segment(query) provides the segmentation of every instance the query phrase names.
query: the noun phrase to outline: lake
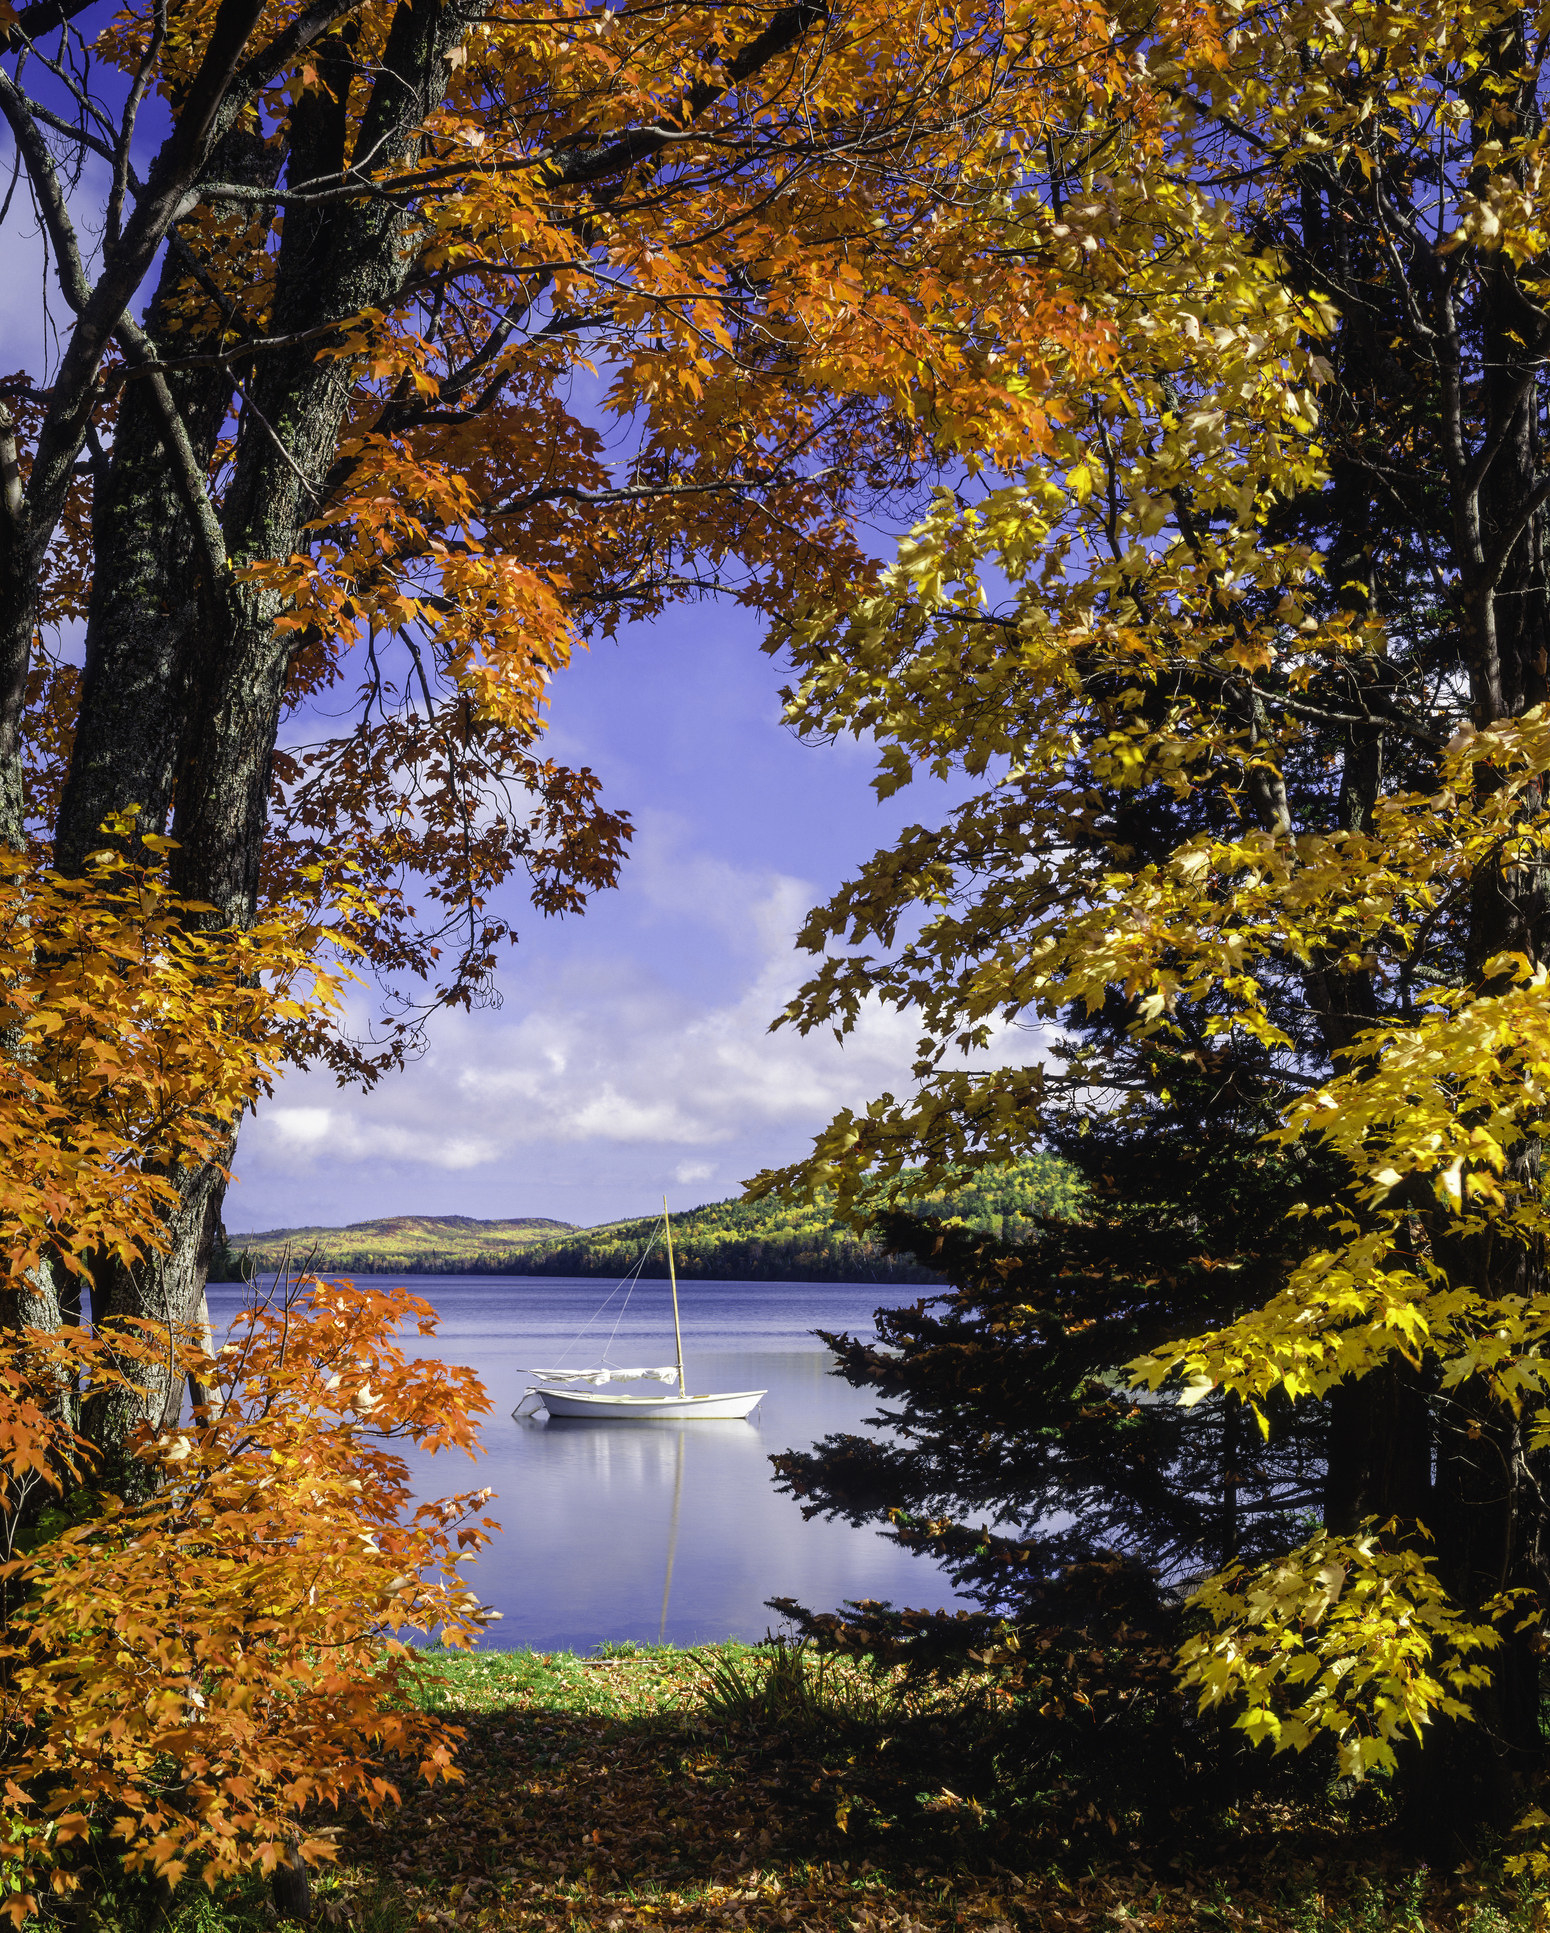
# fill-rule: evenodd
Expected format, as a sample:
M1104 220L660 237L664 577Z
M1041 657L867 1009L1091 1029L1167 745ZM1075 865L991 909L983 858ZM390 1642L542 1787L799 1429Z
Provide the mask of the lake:
M537 1421L511 1418L535 1367L585 1366L608 1339L622 1297L576 1342L613 1285L596 1279L435 1275L352 1278L362 1286L406 1286L436 1307L439 1336L405 1345L475 1369L494 1402L476 1467L460 1455L410 1458L420 1499L490 1484L501 1532L469 1573L470 1586L504 1615L485 1640L490 1646L586 1650L603 1641L692 1643L761 1638L775 1620L764 1600L787 1595L818 1611L864 1596L931 1608L961 1604L938 1567L900 1550L877 1531L802 1518L798 1504L775 1489L768 1456L859 1425L876 1404L828 1372L833 1359L810 1331L816 1328L870 1335L874 1308L920 1294L908 1286L700 1281L680 1285L685 1357L691 1389L769 1391L749 1422ZM622 1312L609 1354L616 1363L657 1365L674 1359L668 1283L640 1281ZM242 1284L211 1284L209 1303L217 1337L243 1303Z

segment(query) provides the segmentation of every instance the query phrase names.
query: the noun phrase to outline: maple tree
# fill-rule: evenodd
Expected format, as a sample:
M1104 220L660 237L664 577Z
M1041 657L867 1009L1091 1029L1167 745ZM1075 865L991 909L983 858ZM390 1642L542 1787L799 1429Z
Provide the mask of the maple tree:
M276 1854L309 1799L386 1796L373 1766L386 1749L441 1750L393 1709L399 1664L375 1665L372 1648L447 1554L442 1519L396 1528L403 1483L367 1457L362 1390L324 1375L341 1324L380 1363L389 1312L322 1298L299 1328L261 1337L249 1372L213 1350L202 1293L239 1116L287 1061L370 1081L404 1058L428 1009L485 1000L519 880L542 913L573 911L617 875L629 822L541 745L548 688L577 646L682 596L727 595L767 610L874 575L857 521L958 456L1019 463L1046 440L1045 363L1103 361L1104 332L1048 266L1003 250L1001 211L1047 121L1122 90L1144 33L1097 4L946 5L901 22L878 3L473 5L463 0L40 0L0 14L0 96L16 177L0 223L32 207L62 318L48 365L0 381L0 917L3 934L5 1348L15 1403L8 1814L18 1915L47 1877L69 1886L71 1836L108 1834L130 1865L211 1878ZM376 974L384 997L374 1032L352 1037L338 999L345 973ZM75 1491L83 1522L62 1530L42 1507L50 1484ZM469 1399L445 1379L423 1398L450 1430ZM1187 11L1168 32L1213 38Z
M474 1448L474 1418L489 1405L472 1372L405 1357L394 1333L406 1318L431 1335L435 1317L416 1297L293 1282L248 1309L212 1359L198 1341L142 1320L110 1334L30 1328L0 1337L0 1383L8 1397L0 1463L0 1511L11 1534L0 1573L6 1620L0 1658L6 1804L0 1906L16 1925L77 1893L103 1855L175 1885L188 1874L210 1887L257 1864L266 1872L336 1855L316 1808L350 1797L370 1812L399 1797L384 1762L401 1759L430 1781L460 1777L451 1761L457 1735L408 1697L417 1666L405 1632L439 1630L444 1642L466 1646L485 1618L455 1567L486 1540L477 1514L487 1489L409 1509L409 1471L394 1445ZM93 1399L165 1381L170 1361L201 1389L191 1416L131 1430L131 1454L161 1479L139 1497L106 1493L17 1539L29 1494L93 1482L95 1450L48 1399L64 1379Z
M922 12L906 34L880 4L474 6L466 0L220 0L218 5L42 0L5 16L0 106L14 145L15 211L32 203L64 316L51 366L0 383L0 839L45 881L89 878L96 852L167 839L167 888L191 934L309 929L314 947L383 981L378 1026L363 1040L319 1007L292 1019L283 1052L368 1081L403 1059L429 1007L486 1000L518 878L542 913L571 911L615 878L630 826L600 799L595 777L545 757L540 735L549 685L579 644L683 596L721 594L767 610L872 577L856 521L952 459L1023 461L1047 437L1046 364L1101 362L1105 332L1053 268L1003 247L1001 212L1044 128L1122 90L1145 32L1098 5L952 5ZM198 1135L121 1151L109 1165L154 1183L155 1227L84 1251L61 1223L13 1251L31 1320L63 1319L83 1261L96 1321L195 1320L247 1075L209 1089ZM214 982L194 998L178 1025L215 1026ZM1167 32L1212 39L1187 13Z
M1116 112L1077 125L1006 214L1005 247L1056 262L1111 332L1111 361L1057 372L1053 450L1014 474L939 496L879 589L808 603L779 635L798 661L791 715L806 732L875 734L883 793L924 771L986 780L942 827L912 827L811 917L802 939L822 960L788 1018L845 1031L877 996L921 1017L916 1091L837 1118L802 1169L759 1178L760 1189L924 1181L1003 1160L1102 1109L1120 1132L1172 1107L1176 1081L1262 1099L1282 1150L1309 1145L1340 1184L1297 1201L1283 1265L1233 1307L1105 1370L1177 1395L1204 1431L1235 1401L1274 1439L1278 1413L1321 1406L1330 1426L1324 1527L1308 1543L1223 1572L1196 1600L1209 1622L1184 1663L1207 1703L1239 1697L1244 1727L1282 1749L1334 1735L1347 1772L1393 1767L1400 1740L1431 1742L1411 1771L1419 1817L1501 1816L1509 1782L1538 1763L1538 1622L1546 1597L1545 1233L1547 812L1546 235L1544 17L1515 7L1276 7L1232 7L1230 31L1206 61L1160 47ZM980 1070L950 1062L1011 1022L1043 1025L1053 1046L1037 1063ZM1130 118L1147 93L1172 126L1165 166L1129 165ZM1209 1215L1181 1198L1173 1207L1210 1260Z
M432 1334L433 1312L413 1297L283 1281L240 1315L233 1338L217 1350L205 1318L82 1322L82 1294L110 1255L127 1271L166 1249L179 1163L222 1157L234 1108L257 1095L283 1056L327 1019L339 981L320 961L341 904L290 904L241 928L206 929L166 882L167 842L121 814L79 878L63 877L12 851L0 866L0 962L4 991L4 1203L9 1247L0 1348L0 1770L5 1793L0 1906L19 1926L51 1898L57 1908L116 1863L174 1886L187 1874L211 1887L257 1863L293 1910L305 1900L305 1864L334 1854L316 1808L348 1798L370 1809L398 1798L385 1764L408 1761L426 1778L452 1777L456 1734L413 1707L408 1629L462 1645L483 1627L484 1611L455 1568L485 1540L476 1514L488 1491L410 1508L408 1471L394 1444L475 1449L474 1419L489 1406L472 1372L406 1357L394 1334L405 1320Z

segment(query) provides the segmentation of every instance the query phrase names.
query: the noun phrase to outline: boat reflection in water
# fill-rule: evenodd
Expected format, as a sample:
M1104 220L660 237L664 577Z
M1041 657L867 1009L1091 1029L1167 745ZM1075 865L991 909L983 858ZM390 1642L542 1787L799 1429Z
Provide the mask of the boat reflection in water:
M741 1452L762 1456L760 1433L747 1421L698 1418L673 1426L662 1418L634 1418L613 1414L607 1428L598 1427L597 1419L523 1413L520 1409L513 1415L519 1424L553 1439L558 1435L573 1438L566 1460L573 1474L586 1471L597 1485L613 1497L633 1491L642 1495L664 1492L671 1473L671 1506L668 1522L657 1643L665 1642L683 1499L687 1438L691 1435L720 1461L736 1460Z

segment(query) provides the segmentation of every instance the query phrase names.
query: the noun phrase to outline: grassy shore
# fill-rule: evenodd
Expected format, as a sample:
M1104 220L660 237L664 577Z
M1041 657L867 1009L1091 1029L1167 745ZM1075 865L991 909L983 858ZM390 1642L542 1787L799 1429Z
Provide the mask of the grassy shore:
M1379 1829L1273 1811L1216 1820L1209 1842L1141 1847L1100 1819L1084 1840L1050 1839L1013 1858L973 1812L942 1793L927 1803L930 1826L897 1836L852 1811L858 1715L877 1688L833 1679L822 1694L836 1704L834 1722L782 1737L761 1729L736 1687L758 1688L766 1658L733 1644L694 1652L623 1648L602 1656L500 1652L425 1655L424 1699L464 1727L463 1784L429 1790L406 1783L403 1808L345 1825L339 1867L321 1886L322 1919L376 1933L465 1929L504 1933L655 1933L665 1929L749 1929L751 1933L1119 1933L1124 1929L1369 1933L1395 1928L1501 1933L1550 1926L1550 1895L1506 1880L1490 1862L1437 1874L1395 1857Z

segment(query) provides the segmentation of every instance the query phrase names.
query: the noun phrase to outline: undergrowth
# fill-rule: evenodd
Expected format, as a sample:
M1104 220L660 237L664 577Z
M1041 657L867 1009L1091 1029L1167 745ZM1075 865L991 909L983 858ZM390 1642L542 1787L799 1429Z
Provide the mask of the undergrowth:
M427 1788L401 1767L402 1807L337 1820L339 1864L314 1876L314 1933L666 1933L1128 1933L1547 1933L1550 1894L1507 1879L1489 1855L1445 1873L1400 1857L1369 1797L1336 1788L1309 1800L1262 1796L1182 1814L1171 1834L1144 1833L1139 1815L1074 1796L1049 1764L1034 1767L1043 1811L994 1804L1022 1731L996 1697L993 1674L955 1688L910 1683L905 1673L788 1644L683 1650L615 1644L590 1656L526 1651L422 1654L418 1696L462 1727L461 1784ZM267 1887L256 1880L211 1899L198 1887L108 1886L68 1933L278 1933Z

